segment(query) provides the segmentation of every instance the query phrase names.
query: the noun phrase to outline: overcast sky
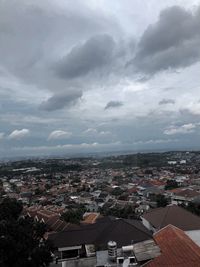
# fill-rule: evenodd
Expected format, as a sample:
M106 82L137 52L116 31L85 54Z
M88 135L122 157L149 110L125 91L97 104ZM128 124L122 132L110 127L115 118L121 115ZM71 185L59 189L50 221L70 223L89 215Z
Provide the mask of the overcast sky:
M135 151L164 149L200 149L200 0L122 0L8 0L0 0L0 157L42 155L60 155L69 153L131 150Z

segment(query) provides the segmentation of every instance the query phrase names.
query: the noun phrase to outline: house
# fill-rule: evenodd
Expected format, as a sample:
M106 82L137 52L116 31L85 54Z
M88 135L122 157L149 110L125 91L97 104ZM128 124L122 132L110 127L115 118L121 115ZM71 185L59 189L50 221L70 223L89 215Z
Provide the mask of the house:
M146 267L159 267L163 266L168 267L200 267L200 247L194 242L180 229L172 225L168 225L156 233L153 237L156 242L161 250L161 254L142 266Z
M175 226L179 228L185 232L191 239L199 245L200 245L200 217L188 211L181 207L175 205L172 205L162 208L153 209L143 214L141 218L144 226L149 230L155 233L166 226L170 224Z
M86 204L85 206L88 211L93 212L97 212L99 207L97 203L95 201L91 201L91 202Z
M179 186L183 186L189 178L186 176L177 176L176 175L175 180L178 184Z
M57 208L53 206L48 206L44 207L40 206L31 206L33 207L25 208L24 210L24 214L29 216L30 217L31 217L36 221L42 222L46 224L47 226L48 231L58 232L61 231L65 230L69 225L70 224L60 219L60 215L64 210L63 208L59 207Z
M83 219L82 223L88 224L92 224L97 222L95 221L99 218L100 214L101 213L90 212L86 212L85 214L84 212Z
M116 256L118 257L110 259L110 256L113 257L113 250L109 248L111 246L115 245L117 244L113 241L108 242L108 248L107 250L101 251L97 251L96 254L96 263L97 261L96 267L120 267L124 266L128 267L141 266L147 262L153 259L161 254L159 246L157 245L153 239L149 240L146 240L132 245L132 244L128 246L123 246L123 247L116 250Z
M164 190L159 188L160 187L153 186L155 187L152 187L148 188L143 191L143 196L145 196L147 198L151 199L155 199L156 196L162 194L164 194Z
M57 249L56 253L58 257L60 262L63 262L63 267L65 261L69 262L70 260L69 266L84 266L83 262L86 258L86 266L95 266L96 256L96 251L102 251L107 250L107 245L110 240L114 240L116 244L116 248L121 248L122 246L126 246L140 242L148 240L152 240L152 234L142 225L141 221L133 220L121 219L117 219L112 217L106 216L108 217L99 218L96 223L90 224L82 224L76 227L70 227L65 231L49 235L49 239ZM77 262L74 262L75 258ZM93 260L90 258L93 257Z
M142 214L150 209L150 206L147 204L140 204L139 206L135 208L135 213L140 214Z
M184 203L184 204L188 205L188 203L194 201L195 199L196 198L200 196L200 193L192 189L183 189L185 190L180 190L176 192L171 196L171 200L172 204L176 204L176 205Z

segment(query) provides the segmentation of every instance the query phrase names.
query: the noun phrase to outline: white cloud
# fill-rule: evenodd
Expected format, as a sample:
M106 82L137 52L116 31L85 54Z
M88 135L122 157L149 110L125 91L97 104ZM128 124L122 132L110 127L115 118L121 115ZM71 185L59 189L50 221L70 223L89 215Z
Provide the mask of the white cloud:
M104 136L105 135L110 135L112 133L109 131L103 131L99 132L99 134Z
M19 130L15 130L7 137L10 139L16 139L18 140L28 136L30 134L30 130L28 129L23 129Z
M154 139L156 140L150 139L151 140L141 141L143 140L132 143L135 145L139 145L154 144L161 144L174 142L178 142L178 139Z
M92 134L107 135L112 133L109 131L98 131L97 129L93 128L89 128L82 133L87 134Z
M97 134L97 130L93 128L89 128L82 133L86 134Z
M101 148L105 149L105 148L109 147L110 148L114 148L120 146L121 144L118 140L117 142L109 143L103 143L101 144L97 142L89 143L72 144L68 144L52 146L32 146L18 147L14 147L13 150L16 151L23 151L32 152L36 151L36 152L55 151L73 152L77 152L84 151L84 149Z
M195 128L196 128L197 124L189 123L187 124L186 124L179 126L171 126L168 128L164 130L164 134L168 135L183 134L188 134L194 132Z
M48 138L48 140L61 139L69 139L67 138L71 137L72 133L70 132L60 130L56 130L52 132L51 132Z

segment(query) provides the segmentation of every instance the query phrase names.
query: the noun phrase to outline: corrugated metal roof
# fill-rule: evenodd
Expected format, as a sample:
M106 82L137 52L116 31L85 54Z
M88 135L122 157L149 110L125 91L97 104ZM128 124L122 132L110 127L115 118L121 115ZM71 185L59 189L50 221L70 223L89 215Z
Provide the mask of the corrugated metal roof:
M136 244L133 245L133 250L136 258L139 262L147 260L152 259L160 255L160 249L158 245L156 244L154 240L145 240L147 241L140 242Z

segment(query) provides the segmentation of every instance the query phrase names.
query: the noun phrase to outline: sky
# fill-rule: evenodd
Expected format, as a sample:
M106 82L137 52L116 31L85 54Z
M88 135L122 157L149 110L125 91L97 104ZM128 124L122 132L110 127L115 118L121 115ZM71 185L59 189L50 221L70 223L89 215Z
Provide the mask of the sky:
M8 157L62 155L93 152L116 151L170 150L185 149L200 149L200 0L122 0L14 0L0 0L0 158Z

